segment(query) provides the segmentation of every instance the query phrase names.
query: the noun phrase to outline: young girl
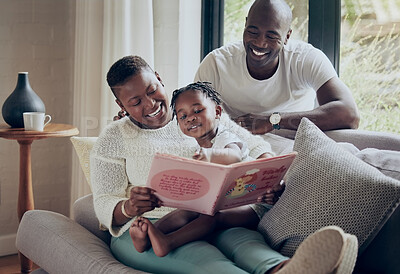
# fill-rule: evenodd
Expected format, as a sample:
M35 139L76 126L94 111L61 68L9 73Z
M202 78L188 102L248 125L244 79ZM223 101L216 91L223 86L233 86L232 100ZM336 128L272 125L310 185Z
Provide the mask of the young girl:
M246 144L235 134L219 123L222 112L219 95L208 83L198 82L174 91L171 102L172 109L181 130L185 135L195 138L200 147L192 158L222 164L230 164L245 160L255 160L249 156L249 151ZM204 238L216 229L240 226L256 230L259 221L265 211L265 207L261 205L249 205L218 212L214 217L184 210L176 210L157 221L155 226L147 219L143 217L138 218L131 226L130 233L136 249L141 252L147 249L148 245L147 236L145 239L143 231L148 231L149 239L156 255L161 257L166 255L172 250L188 242ZM259 202L273 203L272 196L266 195L259 198ZM167 234L160 232L169 230L174 223L174 232Z
M171 106L176 117L181 131L186 135L195 138L200 147L198 153L192 158L200 160L223 164L230 164L245 160L252 160L253 158L249 157L249 151L246 144L233 132L218 124L222 114L221 101L218 94L209 83L203 82L197 82L175 91L171 102ZM265 151L266 155L272 155L269 151Z

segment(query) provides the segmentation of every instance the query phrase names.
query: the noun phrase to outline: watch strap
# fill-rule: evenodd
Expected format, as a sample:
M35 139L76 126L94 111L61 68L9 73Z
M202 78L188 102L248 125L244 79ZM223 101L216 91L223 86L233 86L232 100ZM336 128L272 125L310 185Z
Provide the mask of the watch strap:
M274 124L271 126L275 129L279 130L281 128L279 124Z

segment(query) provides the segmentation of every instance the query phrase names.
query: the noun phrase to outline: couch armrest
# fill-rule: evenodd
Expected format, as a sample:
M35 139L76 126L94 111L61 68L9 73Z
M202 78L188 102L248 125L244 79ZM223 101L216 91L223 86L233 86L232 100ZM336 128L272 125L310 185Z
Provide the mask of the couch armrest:
M93 200L93 194L89 194L76 200L74 204L73 203L74 220L79 224L88 230L96 236L102 240L109 246L111 238L111 234L107 231L100 230L99 226L99 222L96 216L94 209Z
M382 150L389 150L400 151L400 135L395 134L391 133L379 132L362 130L346 129L339 130L333 130L324 132L327 136L331 138L337 142L344 142L351 143L361 150L367 148L374 148ZM287 138L291 139L295 138L296 131L294 130L281 129L281 130L274 131L274 134Z
M144 273L123 265L114 258L109 249L108 245L84 228L72 220L60 214L48 211L40 210L32 210L26 212L21 220L17 233L16 246L19 251L49 273L114 273Z
M343 129L339 130L326 131L325 134L337 142L346 142L354 144L357 148L361 150L367 148L374 148L382 150L389 150L400 151L400 135L392 134L393 133L378 132L362 130Z

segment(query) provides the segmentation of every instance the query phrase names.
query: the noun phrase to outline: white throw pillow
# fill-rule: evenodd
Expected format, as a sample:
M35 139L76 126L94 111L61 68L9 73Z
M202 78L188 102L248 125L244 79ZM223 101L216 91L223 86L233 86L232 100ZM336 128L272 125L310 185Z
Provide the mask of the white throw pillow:
M97 139L97 137L81 137L75 136L70 138L71 142L72 142L80 162L81 167L86 179L89 186L91 186L90 175L90 153Z
M287 174L286 181L286 188L276 205L263 216L258 228L270 246L287 256L292 256L299 245L307 236L322 227L329 225L338 225L346 232L358 236L360 254L366 248L393 212L400 202L400 181L386 176L377 169L364 162L341 147L334 141L328 137L308 119L303 118L296 135L294 149L298 154Z

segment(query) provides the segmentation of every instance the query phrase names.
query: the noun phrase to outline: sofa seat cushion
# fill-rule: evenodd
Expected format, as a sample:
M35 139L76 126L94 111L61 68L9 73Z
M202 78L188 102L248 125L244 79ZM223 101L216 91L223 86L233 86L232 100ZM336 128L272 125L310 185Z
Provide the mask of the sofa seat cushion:
M287 256L292 256L300 243L310 234L322 227L329 225L338 225L346 232L357 236L359 243L359 252L363 251L385 223L399 204L400 196L400 181L386 176L377 169L364 162L329 138L312 123L304 117L296 133L294 149L298 154L287 174L286 181L286 189L280 199L271 210L264 215L259 225L259 230L264 236L269 245Z
M72 220L58 213L42 210L30 210L24 214L18 229L16 243L16 245L19 251L49 273L67 274L74 273L85 273L89 274L110 273L133 273L137 274L142 272L128 267L122 264L114 258L110 251L109 246L87 230Z

